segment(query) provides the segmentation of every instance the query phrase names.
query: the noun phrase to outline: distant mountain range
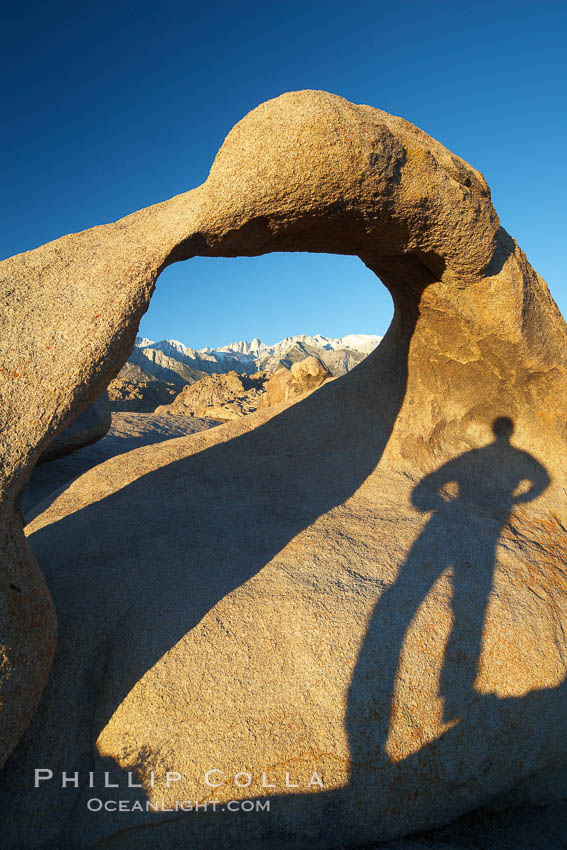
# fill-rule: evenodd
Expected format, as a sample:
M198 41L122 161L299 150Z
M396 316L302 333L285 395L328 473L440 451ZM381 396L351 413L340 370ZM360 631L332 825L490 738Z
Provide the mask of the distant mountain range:
M290 368L293 363L314 355L324 364L334 377L345 374L365 358L382 341L380 336L361 334L352 334L339 338L329 338L317 334L292 336L272 345L265 344L258 338L251 341L234 342L216 349L210 348L195 350L176 340L168 339L158 342L137 336L134 348L126 365L122 371L122 377L137 380L157 379L181 387L208 375L226 373L233 370L239 373L251 374L261 371L274 371L281 367Z

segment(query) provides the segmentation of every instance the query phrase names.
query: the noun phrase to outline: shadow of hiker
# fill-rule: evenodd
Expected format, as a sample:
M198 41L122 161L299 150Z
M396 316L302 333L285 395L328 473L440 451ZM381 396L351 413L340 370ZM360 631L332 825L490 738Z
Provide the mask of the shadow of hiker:
M411 501L420 510L434 512L412 546L397 579L381 597L373 612L350 686L346 720L351 756L351 772L346 786L316 793L274 794L269 811L256 811L252 819L245 812L201 811L147 824L147 832L136 835L137 848L151 850L156 840L174 848L220 846L229 850L261 850L268 845L276 850L327 850L352 835L353 846L376 846L376 841L450 823L463 813L502 799L506 805L518 805L513 783L541 781L538 773L544 764L543 795L554 782L563 782L567 743L565 710L567 678L557 686L538 689L513 698L473 692L481 646L484 619L495 566L497 543L515 505L535 500L547 487L551 478L536 458L512 445L513 421L502 416L493 422L494 442L459 456L423 478L414 488ZM443 571L453 567L453 628L445 655L441 685L447 715L460 712L459 722L399 761L386 753L397 670L404 637L419 606ZM127 831L120 831L104 847L119 850L127 839ZM493 758L495 742L501 757ZM266 801L256 797L250 803Z
M92 740L137 681L221 598L259 571L281 547L321 514L348 498L377 464L405 392L405 370L395 373L391 409L383 409L380 423L370 421L364 406L374 407L376 362L389 355L387 345L347 380L334 382L254 431L144 475L112 495L35 533L33 540L61 611L66 612L52 680L27 737L32 743L7 764L0 786L25 788L38 763L66 771L112 769L109 758L92 763ZM411 549L397 581L383 593L370 620L351 683L346 714L352 768L347 786L315 794L276 795L271 810L251 819L244 813L195 812L174 817L152 813L130 817L107 814L96 817L97 837L116 832L108 846L128 846L123 828L134 828L139 848L155 846L156 839L173 847L251 847L329 847L335 834L378 836L406 830L392 806L392 798L412 796L430 784L431 790L408 802L403 823L429 824L440 794L433 787L437 766L462 751L452 771L464 779L460 799L454 794L437 821L446 822L463 811L463 798L479 804L466 782L486 750L481 718L491 718L500 735L518 734L530 706L556 699L554 692L506 701L488 695L472 708L463 722L399 763L384 754L399 657L407 627L435 580L450 565L462 572L462 604L453 644L481 630L499 535L514 504L534 498L547 487L548 475L538 461L510 444L511 421L496 420L494 443L456 458L418 483L412 499L420 509L435 511ZM20 814L12 803L9 819L34 824L29 805L41 797L39 834L45 836L45 810L66 806L75 837L84 831L84 788L65 795L53 784L23 801ZM110 656L100 652L101 636L88 624L101 622L96 600L103 609L109 635L125 609L141 640L113 642ZM460 655L451 664L453 679L446 673L447 696L470 693L481 635L472 636L472 656L459 676ZM114 559L90 560L87 542L97 523L112 538L121 558L122 571L117 577ZM286 427L288 465L274 464L281 427ZM257 533L265 511L281 520L267 535ZM169 534L154 506L161 499L176 535ZM69 705L80 719L75 737L67 735ZM451 502L442 495L449 482L458 484L459 494ZM135 527L124 523L126 507L140 518ZM77 570L77 540L85 541L81 570ZM482 567L487 574L480 582L468 563ZM212 529L218 558L210 559ZM77 628L78 602L82 601L81 628ZM127 793L145 802L144 791ZM315 435L310 424L315 419L321 423ZM77 672L79 651L86 654ZM187 539L193 563L187 564ZM503 720L512 711L513 725ZM206 484L195 492L195 480ZM472 743L463 747L462 734ZM143 839L137 827L147 827ZM530 483L518 493L522 480Z
M256 575L279 551L323 514L350 498L378 465L406 393L408 348L417 316L412 304L417 303L422 272L415 283L398 297L408 299L378 350L345 379L334 382L255 430L141 475L103 498L36 531L30 541L45 572L60 615L60 639L51 679L37 717L0 779L4 795L29 786L29 778L37 764L50 764L55 771L85 771L105 765L94 745L97 735L141 678L224 597ZM361 815L368 818L368 833L378 834L370 816L386 820L370 790L367 803L361 804L365 774L359 767L359 757L368 763L382 786L381 805L392 801L389 782L415 787L436 764L435 741L401 763L375 764L386 740L396 672L404 636L416 610L433 583L419 576L419 562L426 554L444 572L452 538L460 536L460 548L477 547L490 574L499 534L517 497L517 483L526 478L532 483L522 499L533 498L547 486L547 474L530 456L512 447L504 432L491 445L453 460L442 469L454 475L436 486L430 475L415 489L435 501L435 513L416 542L398 580L379 600L356 664L346 717L353 766L350 782L343 788L319 794L279 795L274 801L274 818L262 816L254 835L233 821L219 845L218 816L200 813L185 816L197 839L192 845L189 832L166 841L168 830L184 830L184 816L159 825L159 836L150 834L153 815L122 821L126 827L149 826L146 845L139 834L133 839L141 848L156 840L171 847L241 846L277 847L329 846L335 833L345 835L345 824L359 825ZM83 810L75 805L85 785L75 795L38 793L6 808L16 831L28 825L44 838L49 811L64 808L82 841L86 823ZM453 504L437 499L440 489L453 479L461 489ZM454 747L464 723L439 740L439 746ZM312 823L309 833L297 838L298 824L306 824L306 810ZM461 585L476 584L463 563ZM477 495L490 490L490 475L497 485L485 503ZM479 731L474 712L466 719L474 736ZM506 456L511 480L501 488ZM397 616L398 630L388 634L388 620ZM474 517L467 516L466 504L476 500ZM422 810L430 813L431 801L423 801ZM116 846L122 846L122 833L116 832ZM484 705L502 702L492 696ZM521 716L523 701L514 701ZM476 604L474 587L468 603ZM482 616L471 619L482 628ZM450 686L448 696L460 690Z
M359 654L349 692L346 721L353 762L388 761L385 749L391 724L391 712L404 637L419 607L435 583L448 568L452 570L452 600L453 622L445 653L440 684L440 695L444 701L444 721L449 722L463 717L474 686L481 650L485 614L493 582L497 544L514 506L537 498L551 482L547 471L534 457L510 444L514 426L511 419L502 416L493 422L494 441L486 446L464 453L423 478L412 491L412 502L420 511L434 511L411 548L395 582L383 592L372 614L365 639Z

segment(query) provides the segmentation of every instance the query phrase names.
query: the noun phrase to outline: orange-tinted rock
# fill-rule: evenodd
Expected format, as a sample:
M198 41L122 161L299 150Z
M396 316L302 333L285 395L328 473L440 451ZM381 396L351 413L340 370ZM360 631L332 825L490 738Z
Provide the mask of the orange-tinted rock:
M255 109L230 132L203 186L117 222L61 239L0 264L4 305L2 399L4 599L1 658L12 679L1 679L3 754L8 755L36 707L46 674L54 634L48 597L17 523L16 504L27 474L52 437L104 388L126 360L158 275L168 263L196 256L232 256L291 250L357 254L386 284L395 302L395 317L383 342L359 367L278 414L264 410L218 428L113 459L77 480L29 529L31 545L47 575L61 619L61 650L41 710L2 779L11 804L3 835L31 847L61 838L108 847L197 846L271 847L370 843L446 822L489 800L528 800L549 790L567 760L565 673L567 514L565 464L567 328L544 283L500 224L481 174L401 118L321 92L288 93ZM41 793L32 807L22 791L38 763L71 772L85 765L136 771L142 800L205 799L204 771L218 767L229 777L244 769L254 773L250 787L227 781L217 799L263 797L261 773L278 772L271 816L172 815L160 823L152 813L89 817L86 785L70 820L60 794ZM24 570L23 608L6 602ZM165 788L166 769L184 774L177 790ZM322 775L325 787L307 785L314 770ZM285 788L285 772L300 788ZM151 785L151 767L162 777Z

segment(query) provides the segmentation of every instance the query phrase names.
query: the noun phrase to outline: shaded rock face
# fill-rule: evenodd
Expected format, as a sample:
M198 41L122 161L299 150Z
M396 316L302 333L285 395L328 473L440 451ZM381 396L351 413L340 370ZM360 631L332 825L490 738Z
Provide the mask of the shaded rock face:
M131 412L144 413L153 412L157 405L170 403L180 391L180 386L157 377L145 371L138 365L127 360L117 376L108 386L108 392L112 412Z
M109 395L106 391L92 403L72 422L65 428L63 432L55 437L43 453L39 462L49 461L70 453L78 449L96 442L104 437L111 425L111 408Z
M197 367L205 365L198 360L196 368L183 361L176 351L177 356L173 357L158 349L149 346L142 349L134 347L130 355L129 364L138 366L142 370L147 372L150 368L152 374L164 382L175 386L178 390L187 384L203 378L208 372Z
M38 510L38 505L43 504L41 511L47 508L46 498L51 502L57 493L90 469L101 464L108 459L146 445L150 445L180 436L186 436L217 425L218 421L181 416L173 417L151 413L129 412L113 412L111 426L103 439L74 453L60 457L48 465L39 464L33 471L23 497L22 505L27 523Z
M0 777L5 845L135 846L326 847L383 840L442 823L491 800L524 801L556 792L567 757L565 670L567 512L565 467L566 326L545 285L497 219L485 180L473 168L404 120L323 92L291 92L259 106L231 130L203 186L117 222L67 237L1 263L1 288L10 325L2 330L2 568L0 658L2 759L12 751L37 707L53 651L55 623L51 600L32 551L46 574L59 614L60 646L40 709ZM389 288L396 306L393 322L381 345L356 369L278 414L266 409L200 434L137 450L87 472L29 525L27 545L16 506L30 470L56 431L94 399L125 363L158 275L167 264L194 256L257 255L278 249L357 254ZM211 795L203 775L214 767L223 772L216 800L272 797L271 814L145 813L88 815L86 770L109 770L121 780L120 797L142 801L202 800ZM82 773L82 792L64 798L55 783L30 790L30 776L39 764ZM165 770L183 774L177 788L166 788ZM233 777L244 769L254 776L243 788ZM128 769L144 787L126 790ZM316 770L325 786L309 784ZM262 787L262 772L277 789Z
M326 367L331 375L338 377L347 373L362 361L366 355L365 353L343 349L327 352L317 356Z

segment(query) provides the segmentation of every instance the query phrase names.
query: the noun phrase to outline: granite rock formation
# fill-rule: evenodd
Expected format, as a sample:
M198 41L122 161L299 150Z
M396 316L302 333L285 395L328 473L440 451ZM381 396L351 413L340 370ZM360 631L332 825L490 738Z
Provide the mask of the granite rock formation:
M201 379L183 389L170 404L158 406L154 413L165 414L177 414L222 420L229 420L239 418L256 410L259 401L265 392L265 385L268 377L267 373L256 373L249 376L231 371L225 374L216 374Z
M170 404L158 406L155 411L156 414L177 414L228 421L248 415L256 410L281 404L295 399L319 387L330 375L329 370L316 358L312 356L291 364L291 369L281 368L274 373L260 372L249 375L238 374L234 371L204 378L184 388Z
M118 376L110 384L108 390L111 410L118 412L129 412L146 413L153 412L157 406L171 403L179 392L179 387L157 379L147 380L137 380Z
M31 549L45 572L60 617L59 649L41 707L0 777L4 844L117 847L327 847L384 840L441 824L487 802L542 800L565 788L566 735L567 521L565 454L567 328L544 283L500 224L481 174L407 121L326 93L291 92L256 108L230 131L203 186L115 222L64 238L2 263L2 386L2 562L0 714L3 759L12 751L37 707L52 655L55 625L50 597ZM384 341L358 368L276 415L272 408L193 436L132 452L85 473L29 526L27 545L17 504L30 471L53 437L104 389L126 361L157 278L167 264L195 256L237 256L289 250L357 254L391 291L396 313ZM109 770L143 812L89 814L86 770ZM270 814L145 811L144 802L211 799L272 798ZM41 763L57 771L82 771L80 794L63 797L55 783L28 792L30 772ZM203 775L215 767L223 784L211 790ZM128 769L143 787L129 792L123 787ZM182 774L176 787L166 787L166 770Z
M265 393L259 401L258 407L262 408L274 406L282 403L291 401L317 388L330 377L330 373L326 367L318 358L311 356L292 364L291 369L279 369L271 376L265 387Z
M178 391L186 385L194 382L206 376L210 371L203 368L206 364L199 360L192 366L190 357L188 363L182 353L174 348L170 349L167 344L169 341L165 340L155 345L150 345L140 348L136 344L133 348L128 361L128 365L134 365L164 382L175 386ZM156 346L163 346L164 350Z
M193 350L175 340L163 340L157 343L138 337L129 359L108 388L112 411L152 412L159 406L161 412L195 415L190 411L213 405L223 407L226 400L227 415L220 415L225 420L255 411L259 388L256 384L246 390L243 384L236 393L239 401L235 402L235 393L227 386L228 397L224 400L218 380L218 375L233 373L258 379L258 373L274 372L282 368L290 369L293 364L312 356L321 361L333 376L337 377L345 374L361 362L379 343L380 337L354 334L341 339L331 339L318 335L289 337L269 347L257 339L252 342L237 342L220 349ZM197 390L183 396L176 405L172 403L183 387L183 380L186 388L201 381ZM205 387L217 387L216 400L198 400ZM173 370L177 370L175 382L165 380ZM194 369L195 364L202 370Z

